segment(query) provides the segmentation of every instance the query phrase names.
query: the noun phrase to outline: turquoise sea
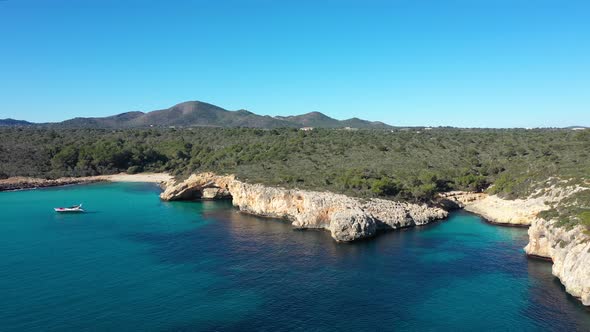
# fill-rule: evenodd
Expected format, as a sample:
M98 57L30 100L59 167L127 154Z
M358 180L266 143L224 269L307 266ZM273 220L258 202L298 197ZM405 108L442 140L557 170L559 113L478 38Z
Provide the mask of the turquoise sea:
M491 226L474 215L461 212L452 214L448 220L422 227L382 234L374 239L351 244L338 244L323 230L296 231L286 222L244 215L235 211L229 202L161 202L158 197L159 188L151 184L118 183L89 185L0 193L0 331L192 331L207 330L230 331L325 331L479 331L590 330L590 311L564 292L563 287L551 274L551 263L527 259L522 250L527 241L526 229ZM77 215L57 215L52 207L83 203L88 213Z

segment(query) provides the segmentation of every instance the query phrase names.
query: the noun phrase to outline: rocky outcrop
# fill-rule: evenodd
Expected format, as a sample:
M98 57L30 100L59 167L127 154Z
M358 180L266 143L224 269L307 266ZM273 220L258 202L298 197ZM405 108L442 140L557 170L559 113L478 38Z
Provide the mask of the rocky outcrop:
M448 209L461 209L465 207L465 206L474 202L479 201L487 197L487 194L483 193L474 192L458 191L452 191L439 194L438 200L440 205L441 205Z
M171 180L173 177L166 173L144 173L132 174L121 173L117 174L104 175L81 177L65 177L54 179L50 179L26 177L13 177L0 180L0 191L13 190L29 189L60 186L76 184L85 184L108 181L113 182L140 182L159 183L163 188L165 183Z
M547 258L553 260L552 273L558 278L565 287L567 292L581 300L584 305L590 306L590 237L582 226L578 226L570 229L555 226L555 221L548 221L537 217L533 221L528 231L529 237L529 243L525 248L526 253L529 255Z
M295 228L315 228L328 230L335 240L345 242L371 237L381 230L394 229L426 224L434 220L445 218L448 214L445 210L436 207L377 199L364 200L331 193L269 187L258 184L249 184L238 180L233 176L218 176L209 172L192 176L182 183L169 183L160 197L165 200L171 200L203 198L208 199L231 198L234 206L246 213L289 220ZM532 224L529 230L530 241L525 249L528 255L551 259L553 263L553 274L559 278L569 293L580 298L585 305L590 305L590 236L586 234L581 226L569 230L553 226L554 222L538 219L537 214L574 193L586 189L579 187L551 187L536 193L527 199L507 200L481 193L452 192L441 195L439 202L445 207L462 208L480 215L494 223L524 225Z
M377 221L369 214L360 209L347 209L335 211L330 217L329 228L333 238L339 241L344 241L346 242L364 238L371 237L376 234L377 228Z
M444 206L451 206L462 207L466 210L480 215L489 221L498 224L530 226L528 230L529 242L525 249L526 253L532 257L545 259L553 261L552 274L559 278L568 293L579 298L584 305L590 305L590 236L584 227L580 226L568 229L564 227L556 226L556 221L548 221L538 217L539 212L550 209L553 204L564 204L563 200L578 192L589 189L578 185L567 186L567 181L564 186L549 186L536 192L526 199L506 200L494 195L478 194L466 192L452 192L441 195L441 201Z
M14 190L39 188L61 186L73 184L84 184L105 181L104 179L92 177L75 177L52 179L47 179L24 177L11 177L11 178L0 180L0 191Z
M445 218L448 212L436 207L377 199L364 200L343 195L333 193L269 187L258 184L249 184L238 180L233 176L219 176L212 173L202 173L190 177L182 183L169 183L166 189L161 195L162 200L187 200L201 198L218 198L231 197L233 203L240 211L257 215L285 219L290 221L294 227L304 229L311 228L324 229L330 231L333 238L338 241L348 242L374 236L378 230L395 229L426 224L432 221Z
M455 203L458 207L479 215L492 223L505 225L522 226L529 226L537 216L539 212L547 210L551 208L551 204L559 202L565 198L585 188L577 186L559 187L552 186L536 192L527 198L510 200L501 198L496 195L488 195L484 193L463 192L459 191L451 192L440 195L442 201L451 202Z
M523 199L509 200L503 199L495 195L486 195L479 199L465 204L464 209L479 215L492 223L519 226L528 226L537 215L541 211L551 208L544 204L544 199Z

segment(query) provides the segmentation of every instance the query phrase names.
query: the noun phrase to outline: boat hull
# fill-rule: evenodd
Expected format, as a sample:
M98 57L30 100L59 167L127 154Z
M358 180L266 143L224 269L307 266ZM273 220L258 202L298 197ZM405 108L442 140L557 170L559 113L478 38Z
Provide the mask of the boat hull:
M54 208L55 212L60 213L81 213L85 211L81 209L68 209L58 208Z

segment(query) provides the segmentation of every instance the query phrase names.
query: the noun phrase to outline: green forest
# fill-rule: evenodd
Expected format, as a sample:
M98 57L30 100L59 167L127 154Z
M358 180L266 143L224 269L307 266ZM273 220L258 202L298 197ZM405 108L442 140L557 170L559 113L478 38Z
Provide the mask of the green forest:
M194 172L212 171L219 174L234 173L242 180L276 186L337 192L353 196L427 202L432 200L438 192L453 190L487 191L508 198L526 197L548 183L587 183L590 172L590 130L575 131L563 129L455 129L451 128L376 130L315 129L309 132L295 129L208 128L164 129L160 128L112 130L98 129L59 129L27 127L0 128L0 178L19 176L54 178L66 176L83 176L118 173L169 172L181 180ZM581 222L590 226L590 195L583 193L570 197L571 204L558 207L545 213L546 217L558 217L566 227Z
M219 173L235 173L243 180L281 186L333 191L361 197L380 197L410 200L430 200L436 192L452 190L468 190L481 191L494 184L489 191L510 198L528 196L540 182L553 177L584 182L590 171L590 130L577 131L541 129L535 130L513 129L509 130L436 128L430 129L365 130L319 129L304 131L289 128L281 129L213 128L108 130L90 129L4 128L0 131L0 177L21 176L53 178L65 176L83 176L123 172L134 173L146 171L170 172L181 179L194 172L211 171Z

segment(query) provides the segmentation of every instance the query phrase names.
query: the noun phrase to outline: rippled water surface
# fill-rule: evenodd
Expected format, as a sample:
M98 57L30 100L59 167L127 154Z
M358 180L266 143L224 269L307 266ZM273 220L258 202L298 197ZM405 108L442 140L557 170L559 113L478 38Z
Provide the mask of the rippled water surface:
M325 231L295 231L288 223L238 214L228 202L161 202L158 198L158 187L148 184L96 184L49 189L0 193L0 331L152 330L156 331L197 330L397 330L515 330L590 330L590 312L564 292L560 284L551 274L549 263L527 259L521 251L527 240L526 230L488 225L475 215L455 213L448 220L427 226L383 234L372 240L351 244L336 244ZM84 202L89 213L79 215L57 215L51 208Z

